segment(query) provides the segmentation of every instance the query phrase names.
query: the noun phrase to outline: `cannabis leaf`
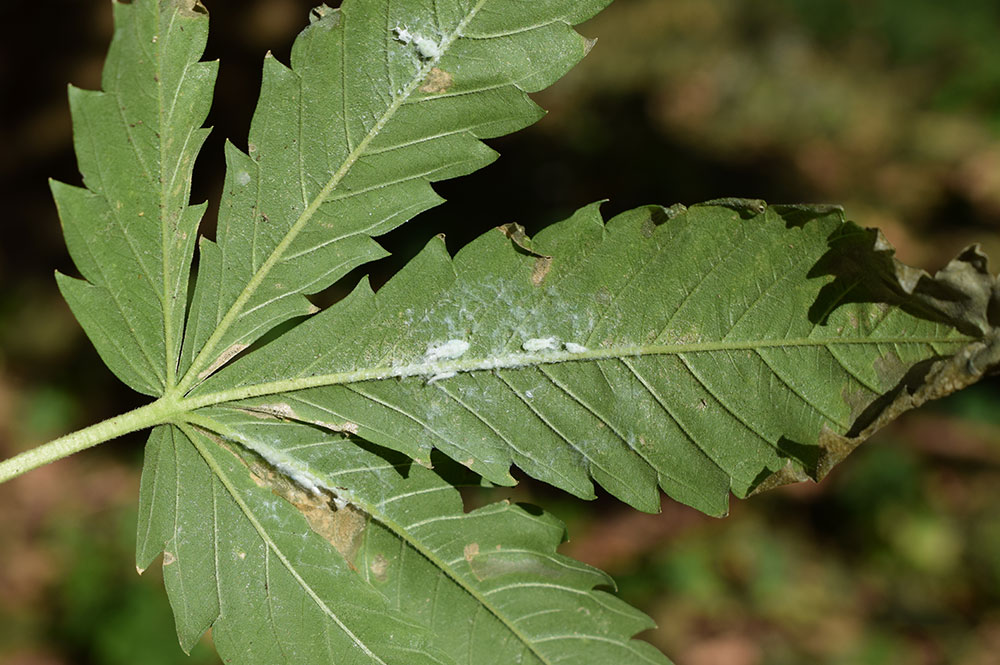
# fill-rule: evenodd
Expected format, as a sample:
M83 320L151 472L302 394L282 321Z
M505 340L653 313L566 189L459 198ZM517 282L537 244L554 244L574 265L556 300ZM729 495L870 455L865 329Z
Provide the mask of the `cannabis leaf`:
M156 401L1 463L0 480L126 432L152 427L143 472L136 563L143 570L160 554L182 648L190 648L208 629L227 663L664 663L664 657L632 636L650 626L649 619L611 596L608 576L556 553L565 531L556 518L529 507L498 503L465 514L458 486L513 483L511 466L582 497L594 496L593 480L640 510L658 510L660 491L711 514L725 514L729 497L824 473L897 413L974 382L998 363L996 282L979 250L969 249L935 278L897 263L881 237L848 223L839 209L727 199L695 207L642 207L605 222L596 203L529 239L515 224L486 234L452 257L439 237L376 294L365 281L343 300L318 314L308 298L384 252L374 239L440 202L430 183L472 172L497 156L480 141L522 128L541 114L526 93L548 86L593 46L571 28L611 0L347 0L339 11L320 5L293 47L290 68L268 56L246 153L227 143L227 174L216 239L200 238L194 285L190 279L202 206L189 206L191 170L202 140L217 65L202 62L208 15L197 0L136 0L115 6L116 29L99 93L70 89L76 147L85 188L52 183L70 253L83 279L58 275L60 288L104 361L124 382Z
M330 504L323 491L295 499L287 481L309 482L291 467L249 467L233 454L234 429L225 440L209 435L223 423L178 404L179 398L276 325L314 309L302 295L322 290L355 266L384 253L371 239L439 202L428 182L470 172L496 157L478 139L513 131L538 118L539 111L524 93L549 84L591 48L569 27L606 3L539 3L515 13L482 0L468 5L437 3L432 12L416 3L349 2L342 12L320 7L293 49L291 70L269 57L247 155L227 144L228 178L216 242L201 239L197 279L184 326L193 243L202 208L186 208L191 167L198 148L214 70L198 63L208 25L199 4L162 1L115 7L118 30L109 58L104 93L81 93L74 114L87 190L55 186L67 237L86 281L60 277L62 287L108 365L135 389L161 396L153 420L173 423L155 428L147 448L136 560L143 569L163 550L165 578L182 647L189 648L210 626L221 654L239 662L330 662L351 654L360 662L448 662L475 654L478 660L550 662L584 652L665 662L651 647L627 639L649 620L593 587L612 584L605 575L555 554L563 527L515 508L489 512L490 530L479 539L498 548L476 556L466 547L455 561L454 541L405 517L445 509L474 536L480 518L463 516L455 489L428 472L410 476L422 484L417 491L382 482L381 495L392 492L397 508L365 503L368 512ZM355 515L374 521L415 554L393 576L408 581L385 592L356 574L349 554L323 525ZM429 581L445 595L426 606L414 585ZM472 619L465 635L450 620L455 610ZM450 490L449 500L426 501L421 494ZM559 615L560 611L578 618L570 635ZM141 181L120 177L124 167L134 169ZM374 528L365 552L380 546ZM545 594L536 579L548 569ZM294 426L281 430L285 440L297 432ZM369 456L361 469L376 469Z

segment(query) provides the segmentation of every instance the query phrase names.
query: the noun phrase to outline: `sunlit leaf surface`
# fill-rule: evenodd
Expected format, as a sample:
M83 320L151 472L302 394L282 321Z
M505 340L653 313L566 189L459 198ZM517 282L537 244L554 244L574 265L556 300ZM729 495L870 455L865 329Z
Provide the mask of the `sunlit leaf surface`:
M897 413L970 384L996 363L996 283L977 248L968 250L935 277L896 263L882 237L848 223L839 209L730 199L692 207L642 207L605 221L595 203L530 239L516 224L486 233L452 257L438 237L376 294L366 281L321 313L307 298L385 252L374 239L441 202L430 183L470 173L497 157L481 140L520 130L542 114L527 95L556 81L594 45L572 29L611 0L349 0L338 10L317 6L285 65L269 55L246 150L227 144L227 173L215 239L200 238L196 277L190 275L203 205L189 206L191 171L202 140L217 64L199 62L207 37L208 13L196 0L138 0L116 6L116 29L100 92L71 91L77 153L85 188L53 184L70 252L83 279L58 276L63 293L105 362L127 385L154 397L141 491L136 562L144 569L160 555L181 645L188 650L208 629L224 661L238 663L664 663L666 658L633 636L652 626L649 619L612 596L613 583L604 573L556 553L565 531L555 516L504 502L464 512L458 486L513 483L512 467L581 497L594 497L595 483L640 510L657 511L662 493L716 516L726 513L729 497L823 474Z

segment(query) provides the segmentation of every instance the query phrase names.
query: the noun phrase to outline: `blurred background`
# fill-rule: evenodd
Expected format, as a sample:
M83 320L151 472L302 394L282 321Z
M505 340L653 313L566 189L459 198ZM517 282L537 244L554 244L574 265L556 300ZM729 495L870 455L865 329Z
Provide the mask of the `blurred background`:
M449 202L383 240L395 256L369 268L379 284L435 233L445 231L452 251L492 226L516 220L533 231L598 198L609 215L644 203L690 203L721 196L759 197L772 202L837 202L861 225L882 227L907 262L934 270L972 241L1000 258L1000 5L992 0L619 0L580 31L601 39L589 57L565 79L536 98L551 113L531 129L491 143L504 157L473 176L436 186ZM661 627L645 636L682 665L887 664L1000 664L1000 523L993 508L1000 497L1000 394L994 380L905 417L864 446L821 484L796 486L733 504L731 517L716 521L665 499L662 515L641 515L605 498L584 504L527 482L505 494L539 504L567 521L571 538L563 551L611 572L626 600L649 612ZM0 243L0 456L5 457L142 403L104 368L59 296L51 274L54 268L73 274L48 192L47 177L78 184L64 84L96 89L112 27L108 0L50 0L46 2L3 2L0 11L0 165L4 235ZM0 485L0 665L215 663L207 638L188 659L180 652L156 566L137 577L132 551L143 438L132 435ZM205 0L213 19L207 57L223 59L210 124L216 127L196 168L195 200L217 201L222 181L222 138L244 147L264 54L269 48L283 61L314 0Z

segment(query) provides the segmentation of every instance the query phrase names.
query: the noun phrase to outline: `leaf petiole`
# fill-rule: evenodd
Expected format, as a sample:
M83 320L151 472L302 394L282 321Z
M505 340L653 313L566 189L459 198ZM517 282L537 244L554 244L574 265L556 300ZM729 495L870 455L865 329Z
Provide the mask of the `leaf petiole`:
M178 411L175 404L170 400L162 398L154 402L71 433L42 445L26 451L0 462L0 483L10 480L26 472L129 433L171 421Z

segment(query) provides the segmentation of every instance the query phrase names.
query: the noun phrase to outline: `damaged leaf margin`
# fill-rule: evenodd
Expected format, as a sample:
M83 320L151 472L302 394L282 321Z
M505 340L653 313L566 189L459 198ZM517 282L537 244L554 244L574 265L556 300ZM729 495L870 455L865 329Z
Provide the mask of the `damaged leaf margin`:
M832 312L842 304L872 302L896 306L919 317L949 324L973 339L953 355L932 360L910 367L885 367L884 372L905 373L894 389L865 408L858 416L851 430L843 436L824 426L810 464L790 458L784 467L772 473L765 472L748 496L781 486L809 480L820 481L863 442L904 413L973 385L986 376L997 373L1000 361L1000 281L988 269L988 258L977 243L966 248L934 275L899 261L892 246L879 229L863 229L850 222L830 239L831 250L815 267L811 276L833 275L834 279L820 294L809 315L824 324ZM883 362L899 360L890 354Z

